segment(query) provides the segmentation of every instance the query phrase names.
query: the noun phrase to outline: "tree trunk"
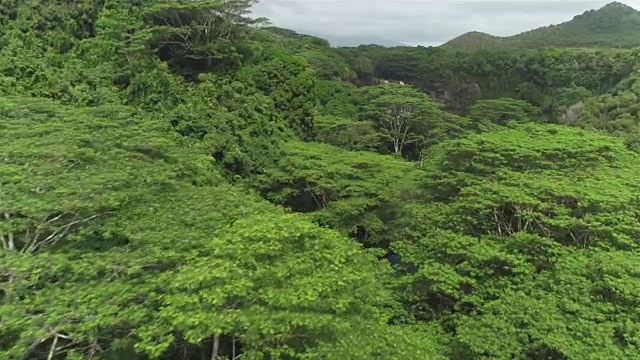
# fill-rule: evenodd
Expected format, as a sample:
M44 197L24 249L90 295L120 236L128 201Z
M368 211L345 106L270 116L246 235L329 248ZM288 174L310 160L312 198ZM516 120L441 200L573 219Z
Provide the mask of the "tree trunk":
M211 356L211 360L217 360L219 359L218 355L219 349L219 339L220 341L219 335L215 335L213 339L213 342Z

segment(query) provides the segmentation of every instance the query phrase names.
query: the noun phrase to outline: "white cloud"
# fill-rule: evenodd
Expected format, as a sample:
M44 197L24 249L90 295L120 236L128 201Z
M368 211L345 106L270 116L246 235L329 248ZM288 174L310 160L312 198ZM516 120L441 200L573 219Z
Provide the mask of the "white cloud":
M375 36L414 45L438 45L469 31L479 31L501 36L508 36L542 26L564 22L585 11L600 8L611 0L567 0L539 1L521 0L501 1L385 0L262 0L254 9L255 15L269 18L274 25L302 32L340 36ZM640 7L640 0L623 1L631 6Z

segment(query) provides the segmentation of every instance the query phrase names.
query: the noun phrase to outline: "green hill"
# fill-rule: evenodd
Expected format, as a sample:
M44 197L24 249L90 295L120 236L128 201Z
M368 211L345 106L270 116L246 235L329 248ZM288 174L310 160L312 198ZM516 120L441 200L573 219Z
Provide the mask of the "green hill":
M624 4L617 2L613 2L597 10L590 10L580 15L575 16L572 20L556 25L552 25L532 30L508 37L500 37L477 32L466 33L446 43L441 47L461 51L494 49L530 49L550 47L601 47L628 48L640 46L640 12Z

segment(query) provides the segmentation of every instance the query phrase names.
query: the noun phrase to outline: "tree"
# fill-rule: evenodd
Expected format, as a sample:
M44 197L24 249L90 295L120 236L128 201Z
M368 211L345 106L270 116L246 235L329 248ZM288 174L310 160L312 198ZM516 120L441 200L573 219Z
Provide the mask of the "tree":
M150 45L157 49L161 58L171 62L180 74L193 75L215 69L224 70L238 66L243 59L243 49L247 36L248 26L261 20L254 20L247 16L257 0L205 0L191 1L187 0L173 1L158 0L145 7L144 16L153 35Z
M527 102L515 99L504 98L502 99L480 100L470 108L469 116L472 120L479 123L488 122L500 125L505 125L510 122L528 122L535 121L540 114L540 110Z
M367 121L356 121L336 116L320 116L315 119L316 137L316 141L327 143L347 150L358 151L377 151L381 150L381 146L380 135L372 123Z
M317 97L318 112L323 115L330 115L339 116L352 119L357 119L362 103L361 94L358 88L352 84L339 81L331 81L321 80L316 82L315 86L315 90Z
M465 130L466 120L461 118L444 113L438 104L434 102L425 94L410 86L392 83L379 86L363 88L364 102L370 104L365 107L363 117L373 123L386 141L392 152L397 155L406 154L410 146L412 147L409 158L416 159L416 154L433 144L434 140L441 140L459 135Z
M199 140L201 144L208 147L216 162L230 174L244 176L257 173L270 166L280 155L280 147L285 137L287 125L270 98L243 82L207 75L201 75L197 84L181 91L182 103L170 109L167 115L172 126L180 135Z
M286 144L284 154L274 167L267 170L253 182L265 198L298 212L311 213L311 218L321 225L331 227L355 238L368 246L382 246L387 222L394 217L394 210L405 197L410 197L417 173L411 164L391 157L368 152L352 152L325 144L313 143L291 142Z
M240 81L250 84L271 98L276 108L287 123L290 130L301 139L306 140L312 139L314 134L313 123L315 112L316 100L315 85L316 81L313 71L304 58L290 54L280 47L265 46L256 54L257 64L243 68L238 72L237 76Z
M365 88L365 97L370 103L369 113L365 115L368 119L372 120L381 133L391 142L394 154L400 155L405 145L416 140L417 134L417 130L424 120L425 117L436 113L437 107L434 103L430 102L427 96L418 92L418 91L411 87L398 84L387 84L382 86L376 87Z
M147 276L146 267L158 262L151 248L143 246L146 256L131 247L131 238L125 236L125 226L111 226L121 220L136 221L130 211L138 205L149 211L154 205L149 200L169 194L186 181L185 177L194 183L206 184L221 177L197 144L191 143L193 152L181 149L165 125L136 115L136 110L122 106L91 108L64 107L52 101L29 98L3 98L0 102L5 129L2 133L3 175L3 190L0 194L0 247L2 281L0 295L0 317L2 321L0 354L4 358L26 358L43 359L77 351L97 355L105 347L119 340L118 330L129 329L141 312L131 301L146 289L142 287L134 291L131 287L140 276ZM131 350L125 341L109 351L115 352ZM118 315L109 312L107 301L115 308L124 310ZM121 281L128 276L131 282Z
M634 325L634 309L639 301L631 275L635 268L630 259L637 256L638 248L635 238L638 228L637 217L636 154L627 151L620 140L568 127L521 124L444 143L434 147L424 169L424 202L408 203L389 226L395 230L391 247L402 259L397 271L402 274L400 292L410 318L419 323L437 321L450 330L455 339L451 345L457 358L536 359L580 359L585 357L608 358L626 358L638 351L638 327Z
M640 85L635 71L639 50L559 49L457 53L442 48L365 46L333 50L325 40L283 29L255 28L259 21L248 16L253 0L113 0L35 1L0 0L0 329L0 359L71 360L408 359L635 359L640 351L638 264L640 204L637 181L640 159L623 145L638 151ZM567 111L559 120L575 127L536 124L541 106L553 122L554 109ZM603 17L584 17L610 23L617 11ZM623 138L624 142L592 130Z
M399 359L414 351L430 355L432 344L386 324L398 309L390 290L390 270L353 242L334 231L319 227L301 215L289 214L238 186L228 184L210 156L207 143L174 134L168 124L136 115L136 109L124 107L85 109L62 106L46 99L1 99L0 104L4 127L0 149L3 155L0 236L0 357L8 359L94 358L109 359L156 359L237 358L282 357L318 359L342 359L354 340L364 344L379 344L379 336L387 336L394 347L371 346L354 352L355 359L384 358Z
M164 168L162 162L151 162L156 156L163 156L157 149L167 144L167 139L155 136L158 132L158 127L151 124L141 124L142 120L133 118L131 110L120 107L104 107L98 110L74 110L70 108L61 108L52 102L39 99L9 99L3 98L0 103L3 109L4 122L7 126L2 135L5 139L3 173L7 175L4 182L1 202L2 224L0 239L4 249L29 254L39 252L48 247L53 247L85 226L113 216L131 201L135 201L141 190L150 184L158 188L171 185L173 173ZM149 171L148 176L137 178L132 173L134 168L147 167ZM97 128L101 130L101 137L96 139L93 135ZM40 122L43 117L49 118L47 122Z
M640 92L640 82L637 74L633 74L616 86L615 91L604 95L590 97L573 104L564 110L564 113L560 115L558 121L561 123L591 129L622 138L630 149L636 152L640 151L640 129L639 122L640 107L638 103Z

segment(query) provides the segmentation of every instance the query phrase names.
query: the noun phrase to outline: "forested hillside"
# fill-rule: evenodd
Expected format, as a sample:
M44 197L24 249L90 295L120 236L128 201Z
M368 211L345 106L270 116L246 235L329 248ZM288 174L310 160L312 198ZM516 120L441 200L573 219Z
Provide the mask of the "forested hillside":
M374 85L383 80L401 82L414 85L445 105L447 110L457 113L465 113L479 100L507 97L526 101L540 108L544 115L553 117L557 111L587 97L612 91L619 83L634 74L640 55L640 49L608 49L604 50L553 48L536 50L504 51L452 52L438 48L410 47L385 48L373 46L363 46L356 48L342 48L338 50L357 74L356 84Z
M462 54L438 48L383 47L331 48L327 40L265 25L248 15L254 0L81 0L56 2L0 0L0 360L109 360L384 359L527 360L640 359L640 197L640 80L637 49L492 51Z
M593 47L629 48L640 46L640 12L627 5L617 2L612 2L599 9L590 10L580 15L575 16L572 20L556 25L552 25L532 30L508 37L499 37L476 32L467 33L449 41L441 46L449 50L460 51L494 50L498 49L507 50L529 49L555 47L572 47L576 48Z

